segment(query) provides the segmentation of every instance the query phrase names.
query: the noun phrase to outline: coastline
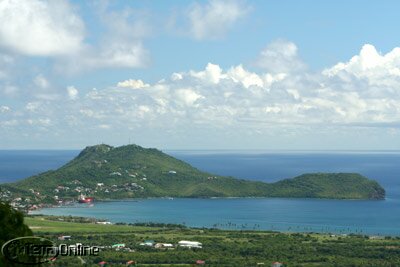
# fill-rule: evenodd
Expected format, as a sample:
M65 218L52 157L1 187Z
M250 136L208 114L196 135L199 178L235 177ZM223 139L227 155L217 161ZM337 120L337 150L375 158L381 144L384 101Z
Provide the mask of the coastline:
M149 221L145 222L135 222L131 223L121 222L111 222L105 218L90 217L86 217L66 215L49 215L43 214L37 213L39 214L29 214L26 218L33 218L37 217L52 221L56 221L80 223L90 223L104 225L131 226L162 226L167 227L173 226L178 228L194 230L228 231L237 232L277 233L282 234L288 235L295 234L303 234L305 235L310 234L312 235L345 237L350 236L361 236L368 237L371 239L382 239L387 237L400 239L400 235L367 234L355 233L351 232L347 233L327 232L305 231L293 231L257 229L229 229L214 227L195 227L189 226L182 224L171 223L153 222Z

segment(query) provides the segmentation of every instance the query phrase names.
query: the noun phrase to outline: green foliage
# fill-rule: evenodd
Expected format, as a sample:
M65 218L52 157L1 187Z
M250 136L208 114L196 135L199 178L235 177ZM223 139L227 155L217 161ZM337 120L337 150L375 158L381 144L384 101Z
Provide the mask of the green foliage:
M12 208L9 204L0 202L0 249L3 245L3 244L10 240L18 237L29 236L33 235L32 232L27 225L24 224L24 218L22 213ZM6 266L5 260L1 254L0 257L0 266ZM9 264L11 263L6 263Z
M42 236L57 242L57 236L61 234L72 234L71 244L80 243L87 245L105 246L98 257L82 257L86 262L87 266L97 266L98 262L103 261L109 262L111 266L125 266L126 261L133 260L138 261L138 266L192 266L197 259L206 260L206 266L230 267L239 266L257 266L257 263L264 262L266 266L271 266L271 262L278 261L283 262L290 266L322 266L326 267L341 266L400 266L400 238L374 240L362 235L336 236L318 234L284 233L261 231L240 231L209 229L180 228L175 226L151 227L120 225L97 225L90 223L71 223L52 221L39 217L28 218L29 225L35 226L35 234ZM188 249L175 246L174 249L157 249L138 245L148 239L161 243L171 243L175 245L181 240L190 240L203 243L203 249ZM72 257L59 257L54 266L81 266L80 261ZM118 251L108 247L119 242L136 251Z
M156 149L148 149L135 145L124 146L115 148L107 145L99 145L85 148L78 156L67 164L55 171L49 171L3 187L20 195L38 198L43 202L51 202L55 194L64 199L76 199L79 194L76 189L83 189L85 194L93 196L97 199L113 199L151 197L287 197L317 198L362 199L382 199L385 195L384 189L376 182L368 179L358 174L344 173L329 174L325 173L307 174L273 183L265 183L215 175L201 171L182 161L174 158ZM54 191L59 186L68 187L68 190ZM41 194L33 194L32 190ZM99 187L99 183L105 184Z

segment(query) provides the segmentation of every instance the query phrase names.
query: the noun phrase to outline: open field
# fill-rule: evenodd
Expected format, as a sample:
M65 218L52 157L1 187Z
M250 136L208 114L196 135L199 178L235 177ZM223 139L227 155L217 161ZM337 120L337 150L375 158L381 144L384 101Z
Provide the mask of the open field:
M61 218L44 216L26 217L26 222L36 235L48 238L58 243L63 242L70 244L81 243L85 245L104 246L99 255L82 257L82 260L76 257L58 257L53 266L98 266L99 262L104 261L108 262L108 266L126 266L126 262L132 260L137 262L137 266L193 266L197 260L204 260L207 266L264 266L270 266L273 261L285 262L287 266L400 266L400 238L380 237L327 235L317 234L281 233L262 231L230 231L211 229L198 229L184 228L177 226L157 226L113 225L102 225L90 223L67 222L68 218ZM153 240L157 243L170 243L175 246L170 249L158 249L154 247L138 245L145 240ZM188 240L202 242L203 248L189 249L176 246L180 240ZM68 241L57 241L58 235L69 235L73 238ZM118 250L110 246L119 243L125 244L126 248Z
M72 233L82 232L91 233L132 233L139 230L148 230L148 227L143 227L137 226L134 228L130 226L124 225L103 225L91 223L75 223L60 221L55 221L47 220L43 217L26 217L25 222L35 233L39 234L44 232L49 233L61 233L65 232Z

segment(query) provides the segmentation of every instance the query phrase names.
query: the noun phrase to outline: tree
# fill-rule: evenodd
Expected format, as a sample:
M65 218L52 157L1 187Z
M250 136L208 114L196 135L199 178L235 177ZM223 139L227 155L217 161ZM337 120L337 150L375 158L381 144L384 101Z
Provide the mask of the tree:
M0 248L9 240L19 237L26 236L32 236L33 234L27 225L24 224L24 217L22 213L12 208L9 204L0 202ZM3 255L0 255L0 266L5 266L4 258Z

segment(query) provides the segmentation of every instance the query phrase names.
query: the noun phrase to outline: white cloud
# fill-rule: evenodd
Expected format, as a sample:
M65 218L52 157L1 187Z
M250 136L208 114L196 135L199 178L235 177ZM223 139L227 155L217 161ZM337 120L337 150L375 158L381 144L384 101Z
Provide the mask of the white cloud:
M304 69L304 65L298 57L297 51L297 47L294 43L287 41L282 40L278 40L271 43L262 51L258 60L257 65L262 68L271 73L286 73L300 71Z
M0 45L18 53L27 55L42 56L64 55L71 54L81 49L82 43L84 36L84 25L82 21L68 2L63 0L54 1L28 0L30 1L18 0L4 0L0 2Z
M67 88L67 92L69 99L74 100L78 98L79 91L73 86L68 86Z
M210 0L204 5L196 3L190 8L187 15L190 23L190 32L193 37L200 40L205 39L218 39L224 36L235 24L238 20L242 18L248 13L250 8L244 5L242 2L233 0Z
M366 80L371 85L381 86L394 88L400 86L400 48L396 47L391 51L384 55L377 51L375 47L370 44L366 44L362 48L359 54L353 57L347 62L343 63L341 62L330 68L323 71L323 74L329 77L337 77L343 80L348 80L353 78Z
M177 90L176 90L175 94L178 100L178 101L182 102L186 105L189 106L193 106L198 99L205 98L203 96L191 89L179 89Z
M171 80L174 81L182 80L183 78L182 74L178 73L173 73L171 76Z
M11 108L7 106L0 106L0 113L5 113L11 111Z
M191 76L216 84L218 84L220 80L222 77L222 72L221 68L217 65L210 63L208 63L204 71L194 72L196 71L191 71L190 74Z
M262 78L258 75L245 70L242 65L238 65L240 66L233 67L228 71L228 75L233 81L242 83L242 84L245 88L249 88L250 86L254 86L263 87L264 85Z
M135 89L139 89L149 87L149 84L144 83L143 81L139 79L140 80L129 79L121 82L118 82L117 85L119 87Z
M203 69L174 73L169 78L153 83L146 83L142 80L127 79L107 88L94 89L86 93L74 91L69 96L76 101L65 101L65 99L27 101L25 108L2 114L9 123L7 129L14 127L19 130L28 123L32 130L36 127L71 133L72 129L84 129L85 134L76 130L76 136L113 132L112 137L132 134L153 140L167 135L179 138L192 138L189 142L215 139L217 144L226 140L250 140L261 141L275 136L275 140L285 136L294 140L300 135L317 137L321 135L331 136L354 134L354 131L369 134L386 132L392 136L396 136L400 127L400 78L392 71L399 67L400 57L396 49L384 55L370 49L361 53L342 65L336 65L322 72L308 72L297 56L297 51L289 44L289 52L281 52L273 54L274 64L282 61L283 67L279 72L252 70L242 64L224 69L217 64L208 63ZM19 115L12 118L11 113ZM295 69L289 66L300 66Z
M64 74L74 74L102 68L140 68L148 66L150 59L150 54L143 44L144 39L151 35L152 28L149 14L128 8L117 10L110 8L102 3L92 3L93 11L101 30L90 37L94 38L96 42L86 39L84 23L75 7L66 0L57 0L53 1L47 0L2 0L0 4L0 47L4 48L11 53L33 56L46 56L54 58L53 64L58 72ZM8 78L9 71L0 67L0 80ZM6 59L11 59L0 54L0 64ZM41 87L39 79L35 85Z

